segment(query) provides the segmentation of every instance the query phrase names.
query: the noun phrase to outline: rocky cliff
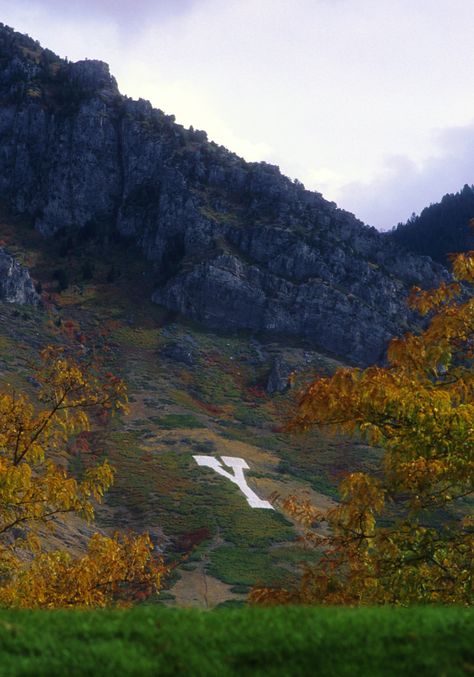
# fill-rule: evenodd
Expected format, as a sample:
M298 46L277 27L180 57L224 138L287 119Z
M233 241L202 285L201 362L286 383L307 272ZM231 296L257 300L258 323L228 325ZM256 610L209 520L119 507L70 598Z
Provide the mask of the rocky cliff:
M27 269L23 267L1 247L0 249L0 302L15 303L21 304L38 305L39 301L39 297L35 290L34 286Z
M96 237L105 242L112 237L130 238L153 267L156 278L154 301L215 329L266 331L303 337L316 346L363 365L382 357L388 338L403 331L410 322L404 299L411 284L434 285L445 272L428 258L403 253L374 230L304 186L281 175L277 167L263 163L249 163L207 139L206 133L185 128L144 100L134 101L120 94L106 64L97 61L65 62L32 40L4 26L0 28L0 199L34 219L35 227L47 237L67 232L79 237Z

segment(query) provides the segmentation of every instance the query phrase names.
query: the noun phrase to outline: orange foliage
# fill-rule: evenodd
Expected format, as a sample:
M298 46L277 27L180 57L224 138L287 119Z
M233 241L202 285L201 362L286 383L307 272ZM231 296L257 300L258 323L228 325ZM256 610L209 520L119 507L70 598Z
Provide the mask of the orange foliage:
M64 551L45 552L39 534L39 527L53 529L57 516L75 513L90 521L94 519L94 502L99 502L113 481L114 471L107 461L87 469L80 480L71 477L63 465L53 460L76 438L77 450L89 448L84 432L89 431L91 415L110 414L126 408L125 384L111 373L104 376L92 349L88 352L81 347L78 355L66 348L49 347L42 351L38 364L34 367L34 378L37 385L37 403L7 386L0 394L0 604L10 606L36 607L69 606L101 606L126 598L135 590L141 594L158 589L164 569L162 562L154 557L148 536L133 537L116 535L112 539L95 533L90 542L87 554L76 560Z
M474 283L474 251L454 258L453 269L461 283L442 284L433 291L414 290L410 302L422 313L431 315L431 320L423 333L392 340L388 352L388 366L364 369L340 369L332 377L319 379L310 384L301 397L297 413L289 428L296 430L306 430L314 426L339 430L366 438L369 443L381 446L385 451L377 477L362 472L349 474L340 484L340 505L324 513L318 512L306 501L293 497L278 501L284 509L307 528L306 543L321 550L319 565L305 567L298 586L288 591L261 589L252 592L251 601L262 603L283 602L341 604L473 603L473 521L469 514L472 503L474 468L474 301L472 290Z
M123 605L148 596L154 591L159 589L164 568L161 562L153 557L153 547L148 536L131 537L117 534L111 538L95 533L90 540L87 554L78 558L73 558L65 551L39 552L31 562L15 561L15 575L10 577L0 588L0 605L32 608L37 607L103 607L112 603Z

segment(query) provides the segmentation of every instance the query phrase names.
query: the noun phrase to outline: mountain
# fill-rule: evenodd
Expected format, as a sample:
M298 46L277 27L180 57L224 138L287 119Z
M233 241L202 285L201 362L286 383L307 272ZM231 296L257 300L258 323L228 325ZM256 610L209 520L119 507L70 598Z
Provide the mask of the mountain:
M106 63L87 60L69 64L30 38L1 25L0 34L0 201L29 218L38 232L74 248L91 239L100 242L106 259L108 243L120 240L140 249L153 279L153 302L211 329L229 331L244 330L298 337L307 340L311 345L356 364L367 364L381 358L390 337L404 331L413 320L404 303L410 285L433 286L445 273L427 258L411 256L317 193L307 191L301 183L282 176L278 167L263 163L249 163L207 139L205 132L186 129L144 100L135 101L121 95Z
M404 224L401 223L387 235L393 243L404 247L412 253L429 256L434 260L444 265L449 265L448 254L470 250L474 249L474 233L468 222L474 218L474 186L466 185L457 193L444 195L440 202L426 207L418 216L414 215Z
M447 272L427 258L408 254L348 213L280 174L279 169L264 163L249 163L208 140L204 132L186 129L145 101L133 101L121 95L105 64L94 61L67 63L29 38L2 25L0 35L0 382L35 398L35 383L27 369L45 344L61 342L64 330L96 339L108 335L107 367L127 382L131 412L106 424L99 422L86 434L91 453L78 453L75 439L60 457L75 477L104 457L116 468L116 480L92 526L68 519L58 530L56 544L81 552L91 529L148 531L168 561L177 565L161 599L170 603L206 606L243 599L251 584L289 584L297 564L314 556L298 543L299 528L277 510L252 509L234 483L196 462L195 456L244 459L249 487L264 501L274 493L306 495L320 510L334 504L340 479L350 471L377 469L381 452L356 441L315 431L299 436L287 434L282 426L294 410L296 392L316 375L326 375L347 362L365 364L382 356L389 337L417 321L404 307L410 284L433 285Z

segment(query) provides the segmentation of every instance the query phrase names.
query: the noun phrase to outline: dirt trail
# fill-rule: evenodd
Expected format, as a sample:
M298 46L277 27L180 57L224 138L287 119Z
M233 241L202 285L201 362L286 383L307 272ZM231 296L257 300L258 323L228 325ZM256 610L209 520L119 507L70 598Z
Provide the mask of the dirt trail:
M231 586L208 574L206 570L209 563L209 556L212 551L225 544L220 535L216 535L203 555L200 561L196 562L196 568L190 571L179 569L180 578L177 582L169 591L176 598L168 603L172 606L189 607L194 607L204 609L211 609L221 603L231 599L240 600L245 599L245 595L233 593L230 591Z

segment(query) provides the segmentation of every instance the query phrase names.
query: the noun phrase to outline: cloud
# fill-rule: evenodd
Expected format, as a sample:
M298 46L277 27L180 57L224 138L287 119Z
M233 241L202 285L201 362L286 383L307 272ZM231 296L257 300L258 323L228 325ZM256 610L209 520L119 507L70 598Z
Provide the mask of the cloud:
M456 190L473 177L463 148L474 108L474 88L469 87L474 53L472 34L472 0L399 0L393 3L369 0L193 0L1 0L3 21L40 40L42 44L68 59L98 58L108 62L123 94L145 98L184 124L207 130L209 137L250 160L261 159L280 165L282 172L301 181L377 226L389 227L449 190ZM436 129L463 128L446 139Z
M145 29L151 20L162 22L177 18L202 0L82 0L78 2L70 2L63 0L5 0L6 12L15 12L20 16L27 16L33 13L39 16L47 15L58 18L66 22L72 20L85 25L95 22L106 22L113 25L120 32L122 40Z
M466 183L470 185L474 183L474 124L468 126L444 129L434 134L434 146L437 153L418 164L407 156L398 156L394 155L387 157L381 171L374 180L367 182L349 182L338 191L337 198L340 205L353 212L364 221L382 230L388 229L400 222L405 222L413 212L418 213L431 203L438 202L444 194L458 192Z

